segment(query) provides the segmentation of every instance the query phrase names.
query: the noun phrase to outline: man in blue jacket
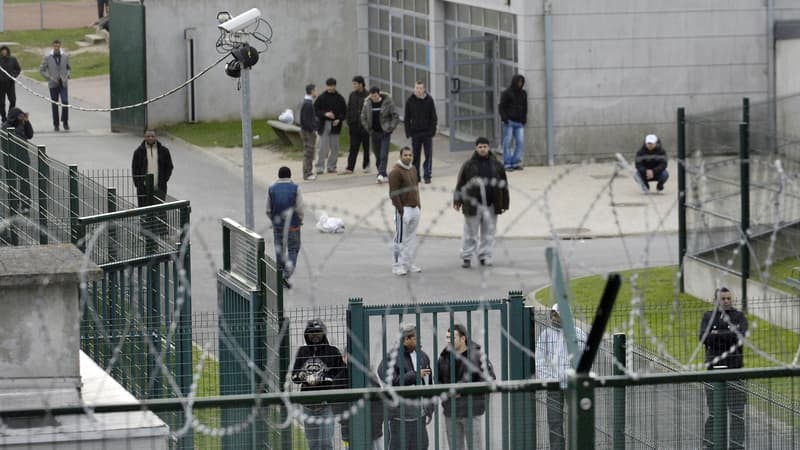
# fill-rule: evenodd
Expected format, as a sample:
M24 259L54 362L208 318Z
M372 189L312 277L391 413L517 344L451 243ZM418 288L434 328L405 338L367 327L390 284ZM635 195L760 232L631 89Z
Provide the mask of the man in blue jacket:
M291 170L283 165L278 172L278 180L269 186L266 204L266 212L272 224L277 267L283 271L283 283L285 287L292 288L288 280L295 270L301 242L300 231L303 221L303 198L299 187L291 179Z

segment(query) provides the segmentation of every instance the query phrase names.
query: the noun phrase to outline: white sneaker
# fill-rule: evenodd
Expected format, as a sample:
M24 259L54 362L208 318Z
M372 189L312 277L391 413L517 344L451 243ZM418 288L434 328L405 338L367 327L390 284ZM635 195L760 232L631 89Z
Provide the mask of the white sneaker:
M312 181L316 180L317 176L312 174L305 178L306 181Z
M411 265L408 270L413 273L418 273L422 272L422 268L416 265Z
M392 274L399 276L404 276L408 274L407 270L401 267L399 268L393 268L392 272L394 273Z
M376 179L376 183L378 184L382 184L384 180L382 176L381 175L377 175Z

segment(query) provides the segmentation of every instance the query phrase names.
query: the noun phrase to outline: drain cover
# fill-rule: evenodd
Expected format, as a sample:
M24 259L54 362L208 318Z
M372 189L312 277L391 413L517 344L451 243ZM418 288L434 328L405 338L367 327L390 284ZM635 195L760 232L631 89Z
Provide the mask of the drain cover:
M591 239L591 235L590 237L589 234L592 230L585 228L557 228L553 230L558 234L560 238L565 240L580 239Z
M642 207L647 206L646 203L638 202L612 202L611 205L613 207Z

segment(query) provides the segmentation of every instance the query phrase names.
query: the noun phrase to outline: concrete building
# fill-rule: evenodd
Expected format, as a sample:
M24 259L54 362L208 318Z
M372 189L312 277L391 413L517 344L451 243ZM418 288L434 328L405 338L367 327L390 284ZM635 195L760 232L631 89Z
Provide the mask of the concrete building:
M321 82L330 75L340 80L339 89L346 95L352 75L359 73L392 94L401 106L413 90L414 80L426 81L439 109L442 131L451 135L451 148L469 148L474 136L485 135L499 142L499 125L496 114L497 98L515 72L525 76L529 100L525 162L529 164L560 163L595 157L607 157L619 151L632 153L647 133L659 134L668 150L674 151L675 109L684 105L691 113L738 106L745 95L755 102L799 92L798 85L789 74L797 73L800 44L800 3L793 0L648 0L573 0L558 2L546 0L306 0L300 3L286 0L166 0L146 3L147 93L153 97L187 78L185 29L194 29L196 68L203 67L217 59L213 44L218 35L213 18L221 8L236 13L258 6L273 28L272 46L253 71L253 111L256 116L273 115L298 103L304 83ZM196 83L195 104L198 121L237 117L240 104L235 82L218 69ZM149 125L186 120L189 95L182 93L147 108Z

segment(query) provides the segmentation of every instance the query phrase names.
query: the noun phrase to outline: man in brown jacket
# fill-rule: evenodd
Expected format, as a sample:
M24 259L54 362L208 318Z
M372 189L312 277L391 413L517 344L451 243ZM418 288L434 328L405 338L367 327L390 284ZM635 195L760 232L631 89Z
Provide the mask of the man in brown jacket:
M418 187L418 177L416 169L412 164L413 158L412 150L407 146L400 149L400 159L388 175L390 198L395 209L395 218L396 232L393 250L393 274L403 276L411 272L421 272L421 268L413 264L415 253L416 232L420 218L420 203Z

